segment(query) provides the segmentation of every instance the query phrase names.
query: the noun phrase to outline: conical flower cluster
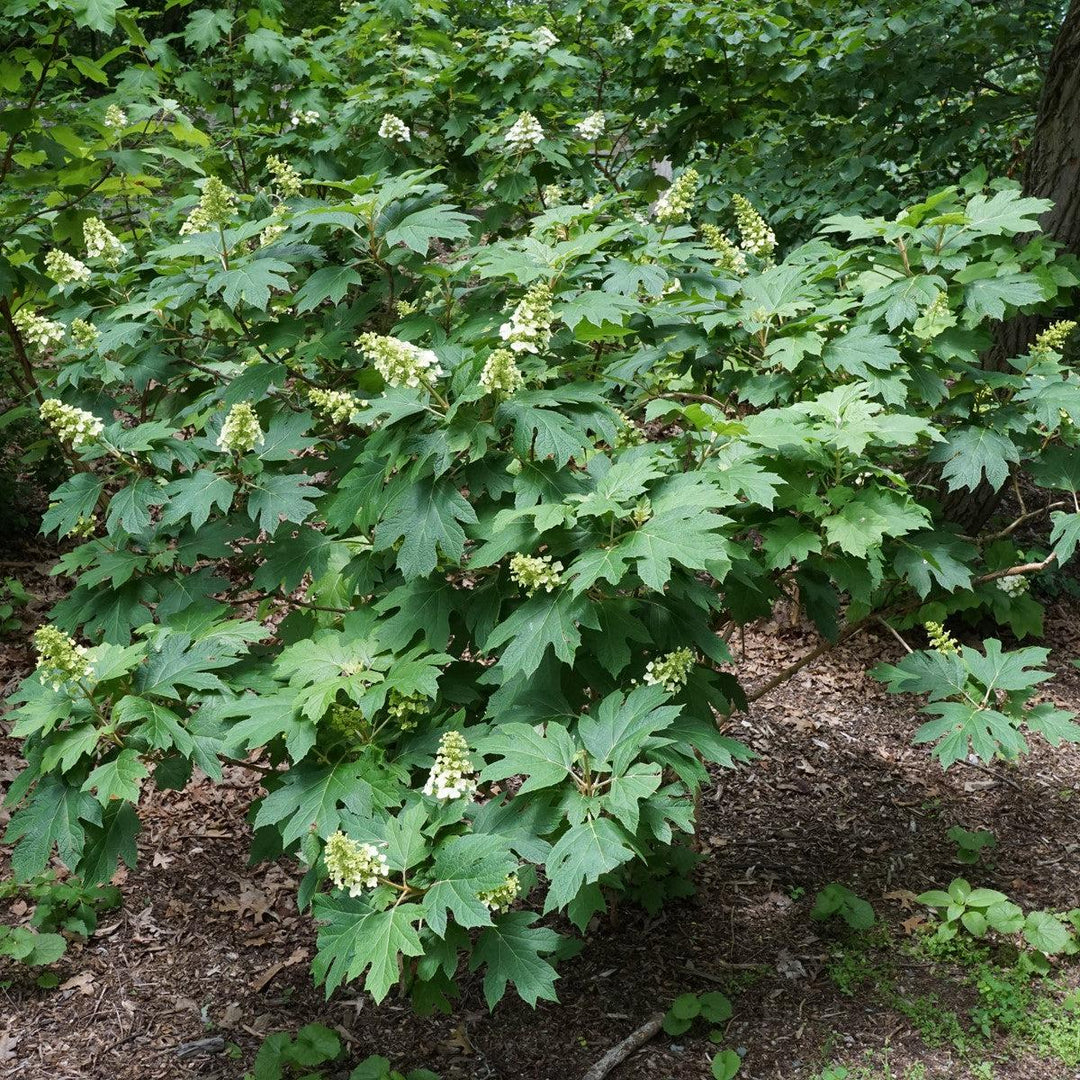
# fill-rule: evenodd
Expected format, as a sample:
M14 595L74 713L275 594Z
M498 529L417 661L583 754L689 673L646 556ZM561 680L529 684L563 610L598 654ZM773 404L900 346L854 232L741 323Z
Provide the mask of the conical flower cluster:
M547 52L559 42L559 38L546 26L540 26L535 29L531 35L532 43L538 52L542 54Z
M510 315L509 320L500 327L500 336L513 352L537 353L547 345L551 337L552 313L552 290L544 281L532 285Z
M685 219L692 207L700 179L698 172L692 168L684 171L657 200L654 213L657 221L664 224L676 223Z
M367 402L348 391L324 390L313 388L308 391L309 399L316 410L333 423L342 424L354 421L356 415L361 408L366 407Z
M1077 322L1073 320L1061 320L1054 323L1038 334L1031 350L1032 355L1039 358L1044 358L1053 353L1061 353L1067 341L1077 326Z
M396 723L399 728L404 731L416 730L420 718L429 714L430 710L430 700L420 693L404 694L393 688L389 694L387 704L387 713Z
M273 180L273 185L278 195L284 199L300 195L302 188L301 176L287 160L275 155L270 155L265 162Z
M65 335L64 326L60 323L49 319L25 308L21 308L13 314L13 322L25 342L37 351L44 351L63 342Z
M508 909L519 895L521 890L518 875L512 873L507 875L505 881L499 886L493 889L480 891L477 895L477 899L491 910L496 912Z
M88 258L102 258L107 265L116 267L126 254L126 248L98 216L85 219L83 226L83 235Z
M645 434L623 411L615 410L621 423L616 432L614 445L616 449L642 445L648 440Z
M367 333L360 336L355 343L372 363L389 386L416 388L432 379L440 378L444 374L436 354L430 350L421 348L392 336L384 336L373 333Z
M606 121L605 114L601 111L597 111L590 114L577 123L574 130L580 137L588 141L595 141L604 133Z
M720 228L712 224L702 224L701 231L704 239L716 253L714 261L718 269L740 276L748 272L744 253L737 247Z
M471 797L477 787L473 766L469 757L467 741L460 732L451 730L441 736L435 763L423 788L423 794L442 800L453 800L464 797Z
M510 573L513 580L523 587L530 597L541 589L549 593L562 583L561 573L563 566L561 562L552 562L552 555L532 556L517 552L510 560Z
M348 890L350 897L356 897L365 889L373 889L378 886L380 877L385 877L389 870L387 858L372 844L356 842L339 830L328 838L324 851L324 858L329 877L336 887Z
M93 324L81 318L75 317L70 325L71 338L79 348L91 348L97 340L99 332Z
M740 194L733 194L732 199L741 240L741 248L763 260L771 257L776 247L776 239L772 230L748 200Z
M33 640L37 654L36 668L41 682L51 685L53 690L58 691L68 684L80 682L89 675L90 668L85 649L55 626L43 625L35 632Z
M507 146L522 150L532 149L542 141L544 137L543 129L531 112L522 112L514 123L503 136Z
M670 693L675 693L685 686L694 662L693 651L688 648L682 648L666 654L647 664L644 676L644 683L651 685L661 685Z
M1002 577L995 580L995 584L997 588L1011 597L1016 597L1022 595L1028 591L1030 584L1028 578L1021 574L1015 574Z
M111 104L106 110L103 121L104 126L109 129L116 131L126 128L128 121L126 112L116 104Z
M79 283L89 281L91 276L90 270L83 262L67 253L54 248L46 254L45 261L45 272L60 288L72 283Z
M257 416L251 405L245 401L232 406L223 424L217 442L219 449L226 452L249 453L264 442L264 436Z
M497 349L491 352L481 372L480 383L486 393L495 393L512 394L524 385L524 379L517 365L512 352L507 349Z
M958 650L958 642L945 628L941 622L928 621L924 624L929 640L930 646L937 652L943 655L955 654Z
M49 425L61 442L69 443L74 449L100 436L104 429L103 422L91 413L73 406L66 405L58 399L51 398L43 401L39 410L40 419Z
M378 137L393 141L409 142L411 138L410 128L397 115L390 113L385 113L382 118L378 131Z
M237 199L237 195L216 177L212 176L205 182L199 201L181 227L180 234L186 235L209 231L227 223L233 214Z

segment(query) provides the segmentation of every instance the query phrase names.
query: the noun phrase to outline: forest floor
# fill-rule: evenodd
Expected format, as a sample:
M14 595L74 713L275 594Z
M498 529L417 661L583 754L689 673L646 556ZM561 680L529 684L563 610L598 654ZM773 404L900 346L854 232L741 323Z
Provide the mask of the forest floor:
M760 755L752 765L717 774L702 806L695 897L673 903L653 918L627 906L589 932L580 956L562 964L558 1003L531 1009L510 995L489 1015L476 977L468 975L452 1016L419 1019L393 997L377 1008L355 987L326 1002L310 980L313 924L295 911L296 868L286 862L248 866L247 806L258 793L257 776L230 768L224 785L195 782L182 792L151 792L143 797L139 869L118 874L124 905L102 917L93 938L71 946L57 966L58 988L39 990L33 972L0 968L0 1076L93 1080L214 1077L240 1080L263 1036L316 1020L338 1029L353 1062L379 1052L403 1069L426 1066L448 1080L576 1080L612 1046L685 991L723 990L735 1004L721 1043L745 1055L739 1080L1073 1080L1080 1077L1080 1010L1067 995L1080 979L1080 964L1056 965L1050 978L990 997L1001 1021L985 1036L971 1022L979 998L970 957L936 958L924 947L914 895L960 876L1003 891L1025 908L1067 909L1080 904L1080 750L1039 745L1020 765L956 766L946 774L911 738L919 722L911 699L889 697L866 669L903 655L898 640L883 630L855 637L735 718L734 732ZM675 1039L661 1033L610 1074L614 1080L707 1078L713 1046L703 1025ZM27 634L59 594L62 585L47 575L52 555L29 552L15 572L35 597L22 630L0 640L0 693L9 692L33 665ZM815 643L811 630L778 620L733 643L746 685L760 684ZM1058 704L1080 710L1080 621L1074 600L1061 600L1048 610L1047 636L1057 677L1042 689ZM816 891L840 881L874 904L879 925L863 935L809 919ZM961 867L947 829L992 829L997 844L979 866ZM20 769L16 742L1 739L0 788ZM211 1039L191 1055L177 1056L178 1045ZM26 918L26 905L14 905L7 918ZM0 879L7 874L7 849L0 849Z

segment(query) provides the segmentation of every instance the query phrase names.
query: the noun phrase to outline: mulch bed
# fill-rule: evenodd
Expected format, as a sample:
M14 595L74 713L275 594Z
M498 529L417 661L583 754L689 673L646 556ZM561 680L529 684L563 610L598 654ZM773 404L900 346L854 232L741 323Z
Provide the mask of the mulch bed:
M263 1035L316 1020L338 1028L354 1061L378 1052L404 1068L427 1066L449 1079L572 1080L680 992L726 989L736 1005L723 1044L746 1052L740 1080L808 1080L832 1060L859 1062L864 1051L887 1048L893 1077L920 1062L928 1079L965 1076L952 1047L928 1048L907 1020L867 993L843 996L824 971L841 932L809 921L815 891L831 881L841 881L872 902L880 918L901 937L912 927L912 895L963 874L946 833L951 825L992 828L998 842L990 867L969 868L967 875L1029 907L1069 908L1080 903L1080 750L1040 746L1018 766L957 766L946 775L911 739L918 722L912 700L891 698L865 672L873 663L902 656L898 641L883 631L857 636L734 720L735 732L761 756L753 765L718 775L702 806L697 894L650 916L627 905L590 931L580 957L563 963L560 1002L531 1009L511 995L489 1015L476 977L467 977L453 1016L421 1019L393 998L376 1008L358 988L344 988L327 1004L307 970L314 948L313 924L295 910L295 869L286 863L248 866L247 806L258 793L257 778L241 769L227 769L226 784L195 783L183 792L147 792L141 809L140 866L117 877L125 899L85 944L74 944L56 967L61 986L40 991L31 972L1 965L0 1076L85 1080L243 1076ZM661 1034L612 1073L613 1080L706 1078L713 1045L696 1031L675 1040ZM738 668L747 686L759 684L816 643L812 631L776 622L747 634ZM1049 610L1046 629L1057 675L1044 691L1062 705L1080 710L1080 623L1070 600ZM1017 1059L1003 1043L982 1055L995 1061L995 1080L1065 1080L1074 1073L1053 1060ZM29 551L17 573L39 598L27 621L42 617L62 586L45 575L51 560ZM33 664L24 630L0 642L0 692L11 689ZM16 742L0 740L0 781L5 786L19 769ZM215 1039L240 1045L242 1057L230 1058ZM917 989L928 977L914 970L908 981ZM179 1057L177 1047L211 1039Z

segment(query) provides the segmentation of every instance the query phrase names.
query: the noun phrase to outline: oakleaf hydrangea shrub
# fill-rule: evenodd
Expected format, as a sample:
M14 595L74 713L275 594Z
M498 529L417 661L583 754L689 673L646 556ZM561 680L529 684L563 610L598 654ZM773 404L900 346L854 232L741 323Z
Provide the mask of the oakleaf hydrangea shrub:
M329 991L356 980L380 1000L397 984L421 1010L448 1009L464 972L476 971L492 1006L512 987L527 1002L555 999L556 963L574 947L542 917L557 912L581 932L623 892L651 907L686 892L700 789L719 780L738 798L736 766L753 758L728 728L747 694L725 640L789 596L831 640L882 617L939 623L931 666L891 677L897 688L950 704L940 680L977 702L958 722L983 758L1018 752L1021 729L1070 740L1078 731L1029 700L1043 656L945 648L946 624L978 611L1026 635L1041 627L1037 597L995 583L1071 559L1080 537L1077 507L1080 382L1062 356L1069 330L1042 338L1000 371L980 366L995 322L1018 311L1050 314L1072 297L1076 265L1036 232L1045 203L978 176L885 218L832 217L813 241L785 252L752 201L704 198L696 166L680 162L668 187L649 170L618 172L618 154L650 156L652 133L626 134L606 157L581 147L627 119L605 111L602 129L585 89L550 98L542 92L573 59L558 31L463 36L468 61L511 62L517 75L451 124L437 79L405 99L392 79L372 76L351 96L342 71L381 69L400 43L356 37L361 19L351 8L327 43L327 101L266 58L287 93L186 113L201 87L186 79L162 101L126 83L123 123L87 113L86 144L120 163L66 217L36 218L16 234L9 336L31 360L44 423L70 465L43 522L64 543L58 569L75 583L37 639L39 666L17 692L13 733L24 741L25 769L8 791L15 874L30 879L55 856L92 886L136 861L142 788L176 789L233 763L259 771L264 789L249 809L255 859L292 859L304 868L298 902L319 924L314 975ZM1018 552L1007 528L964 537L943 516L939 492L1003 486L1020 469L1061 504L1042 524L1046 553ZM946 725L922 731L947 764L963 749ZM1006 704L994 696L996 664L1016 669ZM193 23L192 40L213 49L217 23ZM262 26L294 58L312 47Z

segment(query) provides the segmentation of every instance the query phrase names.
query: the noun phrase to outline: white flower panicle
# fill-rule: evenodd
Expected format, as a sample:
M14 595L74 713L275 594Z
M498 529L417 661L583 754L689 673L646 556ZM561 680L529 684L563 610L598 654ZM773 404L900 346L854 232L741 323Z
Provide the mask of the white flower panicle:
M365 333L355 340L355 344L371 362L389 386L416 388L444 375L437 356L432 350L422 348L394 337Z
M218 178L212 176L205 183L198 203L181 227L180 234L187 235L209 231L228 222L233 214L237 198L236 194Z
M612 34L612 41L618 44L629 44L633 39L633 32L631 27L625 24L621 24L614 28Z
M389 873L388 859L373 844L354 841L339 829L328 838L324 851L324 859L330 879L337 888L348 890L350 897L356 897L365 889L377 888L380 879Z
M579 136L588 141L595 141L603 135L606 121L605 114L601 111L597 111L590 114L576 124L574 130Z
M692 208L700 180L697 170L690 168L681 173L663 193L656 202L654 212L657 221L665 224L676 223L685 219Z
M240 402L233 405L228 412L217 440L217 445L223 452L249 453L264 442L264 436L257 415L249 402Z
M293 127L308 126L312 126L318 124L321 119L319 112L311 109L305 110L297 110L293 111L290 117L290 123Z
M521 892L520 882L517 874L509 873L502 884L491 890L481 890L477 895L477 899L491 910L497 912L509 909Z
M531 36L531 40L534 47L540 54L546 53L559 42L559 38L547 27L542 26L535 29Z
M958 642L945 628L941 622L928 621L924 624L929 640L930 646L941 655L948 655L958 653Z
M543 187L542 192L543 202L548 206L556 205L564 201L566 194L564 188L557 184L548 184Z
M524 385L524 379L517 365L512 352L507 349L496 349L490 353L480 375L480 384L486 393L494 393L513 394Z
M279 215L275 212L274 219L262 229L259 235L259 247L266 247L273 243L288 231L288 225L279 219Z
M106 110L103 120L103 125L108 129L116 131L126 128L128 123L128 118L126 112L116 104L111 104Z
M552 315L552 290L545 282L539 282L532 285L510 315L509 320L500 327L500 337L507 342L511 351L537 353L547 345L551 337Z
M316 410L333 423L342 424L354 422L359 409L366 407L368 403L349 391L312 388L308 393L309 399Z
M716 254L714 260L718 269L740 276L747 272L745 255L728 237L720 228L712 224L703 224L700 229L706 242Z
M53 625L43 625L35 632L33 640L37 654L36 668L42 683L50 685L57 692L69 684L80 682L90 674L90 664L86 657L86 649Z
M378 132L379 137L390 141L411 142L411 131L401 118L392 113L385 113L381 120Z
M64 287L69 284L89 281L91 276L90 270L83 262L67 253L54 248L46 254L45 261L45 272L59 287Z
M1028 591L1030 584L1028 578L1021 574L1015 574L1002 577L995 580L996 587L1010 597L1016 597L1022 595Z
M84 319L75 317L70 325L70 335L75 344L80 348L90 348L96 343L99 333L96 327Z
M300 175L290 162L276 155L269 155L266 160L267 168L273 178L272 182L277 193L281 198L285 199L299 195L302 189L302 181Z
M48 425L62 442L69 443L73 448L77 448L101 435L104 429L104 423L91 413L73 406L66 405L58 399L51 398L43 401L39 410L40 419Z
M37 351L44 351L63 342L66 331L61 323L49 319L25 308L20 308L13 316L13 322L25 342Z
M448 801L472 796L477 788L473 766L468 754L468 744L462 733L452 730L442 734L435 762L423 789L425 795Z
M127 248L97 216L85 219L83 226L83 235L88 258L101 258L110 266L115 267L126 255Z
M563 566L560 561L552 562L552 555L538 556L531 556L521 553L515 553L510 560L510 573L513 580L523 587L530 597L542 589L549 594L562 583L561 573Z
M517 119L504 135L505 145L522 150L532 149L544 139L544 133L542 127L532 113L526 111L521 113Z
M732 198L742 250L764 260L770 258L776 247L776 239L772 230L764 219L743 195L735 193Z
M682 648L666 654L648 663L644 674L644 682L649 685L661 685L670 693L675 693L685 686L690 672L694 664L694 656L691 648Z

